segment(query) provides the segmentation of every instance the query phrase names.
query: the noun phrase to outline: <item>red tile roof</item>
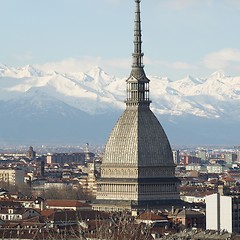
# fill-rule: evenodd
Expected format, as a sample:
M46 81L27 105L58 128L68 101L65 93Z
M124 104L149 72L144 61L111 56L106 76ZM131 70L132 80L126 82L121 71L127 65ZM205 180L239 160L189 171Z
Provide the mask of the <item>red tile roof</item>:
M79 201L77 200L46 200L46 206L57 207L64 207L62 208L67 207L90 207L90 205Z
M141 214L137 217L137 220L150 220L154 221L161 220L167 220L167 217L160 215L150 212L145 212Z

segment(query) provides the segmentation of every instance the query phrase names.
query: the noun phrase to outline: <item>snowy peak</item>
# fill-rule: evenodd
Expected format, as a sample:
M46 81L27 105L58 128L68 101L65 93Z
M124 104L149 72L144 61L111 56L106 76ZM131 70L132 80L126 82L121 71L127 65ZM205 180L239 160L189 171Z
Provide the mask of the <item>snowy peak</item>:
M3 64L0 64L0 76L5 77L21 78L32 77L40 77L46 74L42 72L42 71L30 65L28 65L24 67L14 68L10 68Z
M221 79L225 77L225 74L223 70L219 70L211 74L209 78L212 79Z
M40 77L44 75L44 73L40 70L30 65L27 65L27 66L20 68L17 69L17 71L19 75L19 76L26 77Z
M33 66L29 65L19 68L10 68L0 63L0 101L19 99L27 95L33 98L43 100L44 96L48 99L55 99L68 105L76 109L92 114L101 114L119 109L123 110L125 106L123 102L126 96L126 84L125 79L119 79L104 72L100 67L96 66L87 73L81 72L74 73L44 72ZM215 118L219 117L240 119L240 111L239 107L240 101L240 77L233 77L225 76L224 71L218 71L205 79L196 78L189 76L176 81L172 81L167 78L154 77L150 77L150 96L153 102L151 106L157 114L174 116L181 116L190 115L205 118Z
M14 72L4 64L1 64L0 62L0 77L4 76L13 75L14 75Z
M8 69L8 67L4 64L0 63L0 71L4 71Z
M105 86L109 84L113 81L115 80L114 77L109 76L108 74L103 71L100 67L96 66L88 72L87 73L87 74L91 80L95 84L99 84L101 86Z
M97 67L86 73L82 72L69 73L55 72L45 72L31 65L19 68L12 68L0 63L0 113L0 143L15 141L22 143L23 139L28 143L37 140L42 143L49 139L50 143L79 141L81 138L84 142L95 139L99 142L105 142L106 134L110 132L118 117L125 108L124 101L126 97L126 81L107 74L101 68ZM217 140L222 143L229 143L235 141L239 142L238 128L240 121L240 77L234 77L226 76L221 70L204 79L189 76L176 81L161 77L150 77L150 97L152 101L151 108L160 119L172 142L177 137L179 143L187 142L192 144L197 139L202 139L202 143L206 144L206 140L213 143Z
M103 72L104 74L104 72L99 66L95 66L95 67L91 69L91 70L86 73L93 78L93 79L98 78L100 77Z
M87 75L96 83L100 83L98 84L105 86L109 84L113 81L114 81L114 77L109 76L108 74L103 71L100 67L96 66L88 72L87 71Z

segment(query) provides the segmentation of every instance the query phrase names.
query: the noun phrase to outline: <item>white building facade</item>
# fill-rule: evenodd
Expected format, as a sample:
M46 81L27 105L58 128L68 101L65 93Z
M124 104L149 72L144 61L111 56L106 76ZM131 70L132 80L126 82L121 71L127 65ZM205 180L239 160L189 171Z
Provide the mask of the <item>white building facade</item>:
M185 166L186 168L186 170L191 171L198 171L198 172L202 171L206 171L206 167L204 165L198 164L196 164L192 163L194 164L189 164Z
M206 197L206 229L213 230L221 231L225 230L229 232L230 233L240 233L240 217L239 213L240 209L240 196L223 196L218 193L217 193L207 196Z
M210 173L222 173L224 171L224 167L222 165L218 164L213 164L211 165L207 165L207 172Z

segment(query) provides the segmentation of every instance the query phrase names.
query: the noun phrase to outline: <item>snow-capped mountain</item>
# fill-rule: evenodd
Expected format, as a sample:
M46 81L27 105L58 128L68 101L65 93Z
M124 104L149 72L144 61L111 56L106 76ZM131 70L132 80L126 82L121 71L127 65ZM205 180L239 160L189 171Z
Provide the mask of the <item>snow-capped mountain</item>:
M53 125L51 129L60 132L64 132L63 137L70 139L72 138L65 133L66 128L71 130L72 134L81 134L76 129L84 122L84 127L86 134L98 130L100 139L102 138L104 142L114 123L125 107L124 101L125 97L126 79L122 79L111 76L104 72L101 68L97 67L86 73L81 72L73 73L45 72L33 66L27 66L19 68L12 68L0 63L0 142L3 141L21 130L21 128L27 130L34 129L45 129L45 136L54 135L49 126ZM214 73L207 78L195 78L190 76L176 81L172 81L168 78L150 77L150 87L152 103L151 107L166 129L172 132L175 127L174 134L178 132L178 124L181 123L179 127L183 130L186 123L186 128L196 128L196 124L207 123L206 127L213 128L217 123L221 123L219 127L223 132L223 126L229 128L228 134L230 130L229 126L233 127L240 123L240 77L235 77L225 76L222 70ZM31 137L32 140L40 134L36 132ZM91 127L86 126L88 122L91 123ZM17 126L15 132L11 131ZM113 122L108 122L111 118ZM72 137L77 139L77 135ZM95 138L93 133L90 134ZM106 129L102 128L106 125ZM189 121L193 123L188 124Z
M111 85L115 88L121 87L121 94L124 94L124 80L123 83L114 77L108 76L101 68L96 67L86 74L81 72L77 73L59 73L55 72L49 73L45 73L31 66L27 66L22 68L9 68L3 65L0 65L0 101L15 100L24 96L33 89L39 89L41 93L45 93L45 95L56 99L62 101L71 106L78 109L91 114L96 114L103 113L112 109L123 107L123 103L118 99L120 94L111 92ZM37 95L39 91L35 91L35 95Z

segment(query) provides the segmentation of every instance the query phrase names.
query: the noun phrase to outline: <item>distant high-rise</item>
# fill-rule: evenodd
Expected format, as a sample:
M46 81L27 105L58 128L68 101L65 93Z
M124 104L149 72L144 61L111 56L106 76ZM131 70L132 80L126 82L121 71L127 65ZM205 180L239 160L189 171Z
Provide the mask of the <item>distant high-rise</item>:
M172 151L173 155L173 160L175 164L179 164L180 162L180 151L178 150L174 150Z
M90 163L91 157L90 159L89 145L90 144L86 143L85 150L84 149L85 155L85 163L86 165L89 161Z
M206 161L207 159L207 150L203 149L198 149L197 151L197 155L196 156L200 158L202 159L200 160Z
M179 200L179 181L175 176L175 167L171 148L167 137L161 125L149 107L151 102L149 96L149 84L150 80L145 75L143 64L143 59L141 33L140 6L140 0L135 0L136 4L134 38L134 51L132 55L132 68L130 76L127 80L127 88L126 109L121 116L112 131L106 145L101 168L101 177L98 181L97 195L94 207L96 209L116 210L142 208L149 208L159 205L173 204L174 200Z
M26 157L30 159L34 159L36 156L36 152L34 151L32 146L30 146L29 149L26 154Z
M237 154L237 162L240 162L240 147L238 147Z

